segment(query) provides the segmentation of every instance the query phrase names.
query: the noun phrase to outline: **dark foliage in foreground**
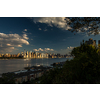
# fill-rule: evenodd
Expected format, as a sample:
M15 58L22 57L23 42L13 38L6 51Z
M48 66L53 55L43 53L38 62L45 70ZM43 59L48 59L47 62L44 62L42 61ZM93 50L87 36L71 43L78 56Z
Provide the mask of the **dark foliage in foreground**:
M63 67L63 68L56 67L55 69L50 71L46 73L41 77L40 82L42 84L79 84L77 83L82 84L91 84L91 83L93 84L100 83L100 56L98 55L98 51L95 47L88 45L87 45L83 43L80 47L77 47L72 50L71 54L75 55L75 58L69 61L67 60L64 66Z

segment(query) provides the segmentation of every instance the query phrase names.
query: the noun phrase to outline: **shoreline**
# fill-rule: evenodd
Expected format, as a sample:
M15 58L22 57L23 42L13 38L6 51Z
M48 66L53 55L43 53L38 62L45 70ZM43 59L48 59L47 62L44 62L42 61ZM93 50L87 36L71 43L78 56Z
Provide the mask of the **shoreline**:
M13 72L13 71L17 71L17 70L24 70L25 67L32 67L32 66L36 66L36 61L34 62L34 64L29 64L29 66L26 65L26 63L29 63L27 61L25 61L25 64L26 66L24 66L24 60L26 60L26 59L23 59L23 60L20 59L17 59L17 60L14 59L15 62L18 60L20 60L17 62L22 61L23 63L22 65L23 67L20 68L20 67L18 68L16 67L16 65L15 66L13 65L13 67L12 68L9 67L11 65L9 64L10 65L4 68L7 68L7 70L4 71L1 69L1 73L0 74L2 74L2 73ZM61 64L63 61L66 61L68 58L53 58L51 59L51 58L48 58L48 62L49 62L49 60L52 61L50 64L48 64L48 66L52 66L53 63L57 64L58 63L58 64ZM42 60L41 58L40 60L39 59L35 59L34 57L32 61L34 60L37 60L37 61L39 60L39 63L37 63L39 65L39 64L43 66L47 66L47 63L45 64L45 59L47 61L47 58L43 58L44 60L43 61L44 61L44 65L42 64L42 61L40 61L40 60ZM6 64L8 64L10 60L7 60L7 59L0 59L0 60L2 63L5 63L5 66L6 66ZM64 59L64 60L60 60L60 59ZM13 62L13 60L10 61ZM56 59L58 59L57 61ZM12 69L10 70L10 69ZM70 59L70 58L69 58ZM30 59L31 60L31 59ZM18 66L18 65L17 65ZM19 65L20 66L20 65ZM1 68L2 68L2 67Z
M13 59L58 59L56 58L16 58L18 57L14 58L4 57L0 57L0 60L4 60ZM62 58L66 58L67 57L62 57ZM61 59L61 58L57 57L60 59ZM69 56L68 58L70 58Z

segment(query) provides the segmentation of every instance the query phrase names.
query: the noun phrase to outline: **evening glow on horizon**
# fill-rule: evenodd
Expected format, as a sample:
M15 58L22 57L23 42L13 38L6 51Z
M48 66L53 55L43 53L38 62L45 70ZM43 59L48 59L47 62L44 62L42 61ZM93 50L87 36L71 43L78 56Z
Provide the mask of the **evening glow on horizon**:
M55 53L66 54L70 52L73 48L79 46L81 41L84 39L84 40L88 40L89 38L93 38L93 40L100 40L100 35L95 35L97 36L91 35L92 36L87 36L86 33L73 33L67 30L71 28L67 25L67 24L64 17L33 17L29 18L25 17L0 17L0 53L6 53L15 54L20 53L24 51L24 49L27 51L33 51L43 53Z

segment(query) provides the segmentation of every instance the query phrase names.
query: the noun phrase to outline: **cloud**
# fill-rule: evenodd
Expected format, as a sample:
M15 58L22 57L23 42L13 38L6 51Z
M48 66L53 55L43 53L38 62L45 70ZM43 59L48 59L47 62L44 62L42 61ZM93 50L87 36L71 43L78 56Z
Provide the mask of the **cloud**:
M40 48L37 50L41 51L45 51L43 49Z
M38 49L32 49L35 51L44 51L44 50L40 48Z
M7 46L13 46L11 44L7 44Z
M49 48L45 48L46 51L51 49Z
M23 34L23 38L27 40L29 39L26 34Z
M46 48L45 47L45 51L54 51L54 49Z
M75 47L70 47L72 46L68 47L67 46L67 50L71 50Z
M47 29L43 30L46 31L47 31Z
M35 51L47 51L45 52L50 51L54 51L54 49L46 48L44 49L41 48L37 49L32 49Z
M54 51L54 49L50 49L50 51Z
M18 47L22 47L22 45L18 45Z
M40 27L39 30L42 30Z
M22 31L23 34L26 34L26 32Z
M35 51L39 51L37 49L33 49Z
M34 18L31 18L31 21L32 19L34 23L38 23L36 22L48 24L48 26L52 26L50 27L56 26L54 27L60 28L66 30L70 29L70 28L67 24L65 18L66 17L38 17Z
M27 29L24 29L24 31L27 31Z
M3 54L4 51L9 52L11 52L16 48L12 47L4 47L3 45L2 49L0 46L0 52L2 52Z
M21 32L24 34L28 34L26 33L27 31L27 29L25 29Z
M0 33L0 51L5 52L11 52L17 48L14 47L22 47L23 44L29 45L29 42L27 40L29 39L26 34L24 34L21 36L18 34L10 34Z

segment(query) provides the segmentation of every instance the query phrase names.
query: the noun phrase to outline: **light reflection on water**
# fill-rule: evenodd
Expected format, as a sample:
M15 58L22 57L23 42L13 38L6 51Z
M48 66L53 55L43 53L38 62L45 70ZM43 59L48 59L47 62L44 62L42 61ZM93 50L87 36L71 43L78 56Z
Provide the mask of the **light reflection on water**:
M51 59L49 58L47 59L32 59L28 60L22 59L14 59L4 60L0 60L0 74L8 72L11 72L19 70L24 70L24 66L25 67L36 65L39 65L50 66L50 64L53 64L55 62L62 62L67 60L69 58L55 58Z

